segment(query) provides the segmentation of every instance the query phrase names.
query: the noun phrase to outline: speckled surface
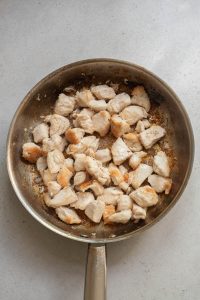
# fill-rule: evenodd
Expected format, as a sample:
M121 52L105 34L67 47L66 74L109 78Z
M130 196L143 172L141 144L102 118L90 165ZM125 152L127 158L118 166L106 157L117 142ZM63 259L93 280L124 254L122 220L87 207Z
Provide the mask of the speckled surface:
M97 57L108 57L128 60L144 66L160 76L173 88L182 100L191 119L196 140L196 153L193 171L190 181L180 201L164 219L147 231L130 240L108 246L108 299L122 300L126 299L171 300L199 300L200 288L200 205L198 184L200 175L200 144L199 140L200 114L200 65L199 61L200 51L200 7L198 1L171 0L163 1L128 1L95 1L17 1L1 0L0 5L0 133L1 140L0 155L0 300L41 299L45 300L62 299L82 300L84 277L84 269L87 246L57 236L40 225L26 212L17 199L10 185L5 165L6 140L9 124L16 109L23 97L34 84L51 71L65 64L78 60Z

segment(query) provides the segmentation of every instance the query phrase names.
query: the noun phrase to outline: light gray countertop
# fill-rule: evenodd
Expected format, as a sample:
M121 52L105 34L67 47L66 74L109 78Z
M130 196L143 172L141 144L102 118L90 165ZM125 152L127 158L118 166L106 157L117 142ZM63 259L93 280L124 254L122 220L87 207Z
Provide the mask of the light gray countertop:
M82 299L84 279L84 269L87 246L58 236L40 225L25 211L15 195L8 178L5 159L7 134L10 122L17 107L29 89L48 73L61 66L82 59L100 57L117 58L137 63L151 70L167 82L178 94L185 106L191 119L196 140L196 153L192 175L185 191L179 202L164 219L147 231L130 240L108 246L108 299L122 300L126 299L149 300L197 300L200 296L200 196L199 190L200 174L200 62L200 6L198 1L171 0L137 1L120 0L110 1L102 0L40 1L0 0L0 136L1 140L0 157L0 300L31 300L40 299L44 300L63 299L77 300Z

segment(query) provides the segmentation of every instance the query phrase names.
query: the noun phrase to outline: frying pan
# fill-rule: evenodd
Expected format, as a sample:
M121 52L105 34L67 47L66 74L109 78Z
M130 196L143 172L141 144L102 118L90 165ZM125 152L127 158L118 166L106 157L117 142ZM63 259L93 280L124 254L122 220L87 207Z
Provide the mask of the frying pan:
M91 59L70 64L63 67L48 75L32 88L21 103L15 114L10 127L7 144L7 164L9 176L13 187L19 199L23 205L33 217L45 226L56 233L68 238L78 241L89 243L86 271L84 300L101 300L106 299L106 243L127 239L151 226L161 219L178 200L186 187L192 168L194 152L194 140L191 125L185 109L176 95L167 84L155 75L143 68L134 64L128 62L110 59ZM123 82L127 87L142 84L147 91L152 101L157 102L160 111L163 115L166 122L166 126L176 159L172 174L173 184L172 189L169 195L163 197L159 204L149 209L146 220L136 223L130 222L125 225L121 224L114 226L105 226L102 224L93 224L85 222L81 225L70 226L60 221L52 210L44 206L40 189L34 184L34 180L36 173L33 166L24 162L21 157L21 148L23 143L31 140L31 130L37 123L41 122L40 115L46 115L52 112L53 106L58 95L65 87L74 84L77 88L86 84L99 83L104 83L108 80L117 83Z

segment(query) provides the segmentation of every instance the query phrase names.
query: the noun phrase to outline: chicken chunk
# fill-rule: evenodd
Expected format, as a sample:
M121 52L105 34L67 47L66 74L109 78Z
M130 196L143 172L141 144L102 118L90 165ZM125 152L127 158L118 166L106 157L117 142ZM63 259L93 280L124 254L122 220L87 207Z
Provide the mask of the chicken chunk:
M107 108L107 104L105 100L92 100L91 102L90 100L89 106L91 109L97 112L106 110Z
M64 163L67 168L73 173L74 173L74 160L72 158L69 158L65 159Z
M114 98L116 95L114 89L110 87L107 85L97 85L99 86L95 86L91 87L91 92L95 95L97 99L103 99L108 100Z
M92 134L94 132L94 128L92 119L89 115L85 114L80 114L82 113L78 114L77 118L76 119L76 124L74 124L78 127L80 127L84 129L86 133L88 133Z
M117 205L117 202L120 196L124 194L123 193L119 188L115 187L108 187L110 188L105 188L103 194L97 197L97 200L101 200L102 201L107 205Z
M104 191L104 189L103 185L102 185L96 180L91 180L87 181L79 185L78 188L81 192L85 192L86 190L91 189L95 195L96 196L102 195Z
M114 164L110 164L109 167L110 176L114 184L114 185L118 185L122 190L127 191L127 190L129 186L128 182L125 181L126 177L126 175L123 176L123 175L120 171Z
M59 184L55 181L49 181L47 185L48 191L48 192L50 196L51 197L55 196L61 189L61 185Z
M138 86L134 88L132 92L132 96L131 100L132 104L138 105L144 108L148 112L150 109L150 101L148 95L145 90L143 86Z
M110 100L107 107L108 111L112 114L121 112L124 108L131 104L131 100L129 95L126 93L122 93L117 95L111 100Z
M97 200L90 202L86 208L85 211L86 216L93 221L93 222L98 223L100 222L105 208L105 203L101 201Z
M96 151L95 155L95 159L96 159L102 162L102 163L106 163L110 161L112 159L110 151L108 148L104 148L106 149L101 149Z
M45 170L41 172L41 175L45 186L48 186L48 183L52 181L56 181L57 176L56 172L55 174L53 174L48 170L50 169L45 169Z
M46 123L50 123L50 136L55 135L53 134L61 135L69 128L70 124L68 119L62 116L57 114L52 114L54 115L50 115L46 116L45 121Z
M117 211L128 210L128 209L132 209L133 203L131 199L128 195L121 195L118 200L117 203Z
M166 192L164 193L168 195L171 189L172 184L172 180L170 178L166 178L155 174L148 176L148 181L154 190L158 193Z
M84 129L80 128L69 128L65 133L65 138L72 144L77 144L81 142L81 140L83 137L85 133Z
M137 167L138 168L130 173L129 174L131 178L131 184L135 189L139 188L144 181L152 174L153 170L154 169L150 166L146 164L142 164L142 163Z
M135 129L137 133L140 133L144 131L145 129L150 127L150 124L148 120L146 119L144 120L140 120L138 121Z
M82 171L78 172L77 172L74 177L74 183L75 187L77 185L79 185L86 181L87 177L87 176L86 172Z
M85 210L88 205L95 200L94 197L94 195L90 192L78 192L77 195L78 199L77 201L72 203L70 206L76 209Z
M164 151L160 151L154 156L153 165L153 169L155 173L164 177L169 177L170 173L169 161L168 160L167 156Z
M69 208L65 207L58 207L57 209L56 207L56 212L59 218L60 219L64 222L68 224L80 224L81 222L81 220L77 213L73 210Z
M78 154L76 154L75 159L74 168L76 172L80 171L84 171L85 169L85 165L86 155L82 153Z
M130 125L118 115L114 114L113 116L112 114L111 121L111 130L112 134L116 137L120 137L124 134L130 131Z
M149 129L145 130L144 131L140 133L139 137L141 142L146 149L150 149L153 145L163 137L166 133L165 129L158 125L152 125Z
M147 185L139 188L134 191L129 195L139 206L143 207L143 208L152 206L157 204L158 200L158 196L154 189L148 185Z
M42 173L46 168L47 170L47 161L46 157L40 157L37 159L36 166L36 167L39 173Z
M106 111L101 111L97 113L92 117L93 127L94 125L94 131L98 132L99 133L101 137L105 136L108 132L110 128L110 114Z
M130 150L121 138L118 138L113 144L111 148L111 152L113 156L113 160L116 166L121 164L131 156L132 154L131 150Z
M147 153L143 151L141 151L133 153L131 157L130 156L129 164L132 168L134 170L138 167L142 160L142 158L144 158L147 154Z
M119 168L120 171L123 176L126 174L128 174L128 169L126 168L122 165L120 165Z
M142 146L139 139L138 134L134 133L126 133L128 134L124 134L123 137L124 141L131 151L141 151L143 147Z
M44 198L46 205L50 207L56 208L62 206L68 205L78 200L78 198L76 194L70 186L59 191L52 199L47 197Z
M59 172L60 169L63 164L65 159L63 153L61 151L57 150L52 150L54 151L49 152L47 156L47 162L48 168L51 173L55 173Z
M115 206L113 205L105 205L105 208L103 214L103 219L105 224L109 223L108 220L108 219L111 215L115 213Z
M33 133L33 138L35 143L39 143L43 141L43 139L48 138L49 134L49 126L47 124L43 123L42 123L38 125L34 128L34 129L32 133Z
M110 183L110 175L108 169L104 167L103 166L101 162L95 159L88 156L87 155L85 162L85 167L88 173L92 176L96 178L101 184L106 185Z
M43 150L37 145L34 143L28 142L30 143L27 143L23 144L22 149L22 155L24 159L31 163L36 163L36 161L37 161L39 157L43 156L44 154Z
M94 96L92 94L90 90L86 89L84 90L76 93L77 104L81 107L89 107L90 105L90 103L93 99L94 101Z
M125 108L123 110L120 114L120 117L126 121L129 125L133 125L139 121L140 120L147 117L148 115L144 108L140 107L141 106L136 106L132 105Z
M67 187L70 185L70 179L71 179L73 175L73 171L72 173L65 164L65 162L60 169L57 176L57 181L61 186L62 188Z
M75 104L75 97L68 96L63 93L61 93L58 98L55 104L54 113L63 116L67 116L74 110Z
M95 151L97 151L97 150L99 146L99 138L98 138L95 136L89 136L82 138L81 143L87 147L88 150L89 148Z
M132 211L132 215L133 219L137 220L142 219L144 220L146 217L146 209L145 209L141 207L136 204L133 204Z
M87 150L87 146L82 143L78 143L80 144L71 144L67 147L66 152L68 155L72 155L75 158L78 154L82 154Z
M55 150L59 150L59 151L63 152L65 147L67 144L66 140L59 135L57 134L52 135L50 138L47 138L43 139L43 143L42 147L43 151L48 152Z
M132 213L131 209L127 209L129 210L123 210L119 212L117 212L108 217L107 222L112 223L120 223L124 224L128 222L131 219Z

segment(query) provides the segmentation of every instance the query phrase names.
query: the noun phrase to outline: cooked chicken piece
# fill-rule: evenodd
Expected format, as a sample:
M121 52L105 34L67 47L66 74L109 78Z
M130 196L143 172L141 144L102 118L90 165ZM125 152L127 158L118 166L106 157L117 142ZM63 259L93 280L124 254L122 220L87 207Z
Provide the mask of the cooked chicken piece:
M139 121L140 120L147 117L148 115L144 108L140 107L141 106L136 106L132 105L125 108L123 110L120 114L120 117L126 121L129 125L133 125Z
M53 174L48 170L50 169L45 169L45 170L41 172L41 175L45 186L48 186L48 183L52 181L56 181L57 175L58 174Z
M126 168L122 165L120 165L119 168L120 171L123 176L126 174L128 174L128 169Z
M95 195L96 196L102 195L104 191L104 187L96 180L91 180L87 181L79 185L78 188L81 192L85 192L86 190L91 189Z
M59 218L64 222L68 224L80 224L81 222L81 220L77 213L73 210L69 208L65 207L58 207L57 209L56 207L56 212Z
M50 138L46 138L43 140L43 144L42 147L43 151L48 152L52 151L57 149L58 150L62 152L63 152L65 147L67 144L66 140L59 135L57 134L52 135Z
M149 129L145 130L144 131L140 133L139 137L141 142L146 149L150 149L155 143L163 137L166 133L165 129L158 125L152 125Z
M108 223L108 219L111 215L115 213L115 206L113 205L106 205L103 213L103 219L105 224L106 224Z
M49 134L49 126L47 124L43 123L42 123L38 125L34 128L34 129L32 133L33 133L34 142L37 143L39 143L43 141L43 139L48 138Z
M82 115L88 116L88 117L92 118L92 116L96 113L94 111L89 108L85 108L81 110L80 113Z
M118 138L113 144L111 148L111 152L113 156L113 160L115 165L119 165L121 164L132 155L132 153L130 149L127 146L121 138Z
M114 98L116 95L114 89L106 85L97 85L99 86L95 86L91 87L91 92L95 95L97 99L103 99L108 100Z
M110 174L110 176L114 184L114 185L118 185L122 182L124 181L124 177L120 171L118 167L116 167L112 162L109 166L109 169L108 167Z
M153 170L154 169L150 166L146 164L142 164L142 162L137 168L137 169L129 173L131 179L131 184L135 189L139 188L144 181L152 174Z
M92 134L94 131L93 122L91 118L91 117L86 114L80 114L82 113L78 114L78 115L76 119L76 123L73 124L77 127L80 127L84 129L86 133L88 133Z
M95 158L103 163L109 162L112 159L110 151L107 147L106 149L101 149L96 151L95 156Z
M23 150L22 153L23 158L31 163L36 163L36 161L37 161L39 157L43 156L44 154L43 150L37 145L34 143L28 142L30 143L27 143L23 144L22 149Z
M148 120L146 119L144 120L140 120L138 121L135 129L137 133L140 133L144 131L145 129L150 127L150 124Z
M61 185L59 184L55 181L49 181L47 185L48 191L48 192L50 196L51 197L55 196L61 189Z
M155 174L148 176L148 181L154 190L158 193L166 192L164 193L168 195L171 189L172 184L172 180L170 178L166 178Z
M90 100L89 106L91 109L97 112L102 111L107 109L107 102L106 104L105 100L92 100L91 102Z
M99 146L99 138L96 138L96 136L89 136L82 138L81 142L82 144L87 146L88 150L90 148L95 151L97 151L97 150Z
M143 186L137 189L130 194L129 195L138 205L145 208L145 207L149 207L157 204L158 200L158 196L154 189L152 188L148 185L144 186Z
M92 148L88 148L85 152L86 155L91 157L95 158L95 152Z
M87 149L87 146L81 143L77 144L71 144L67 147L66 152L68 155L72 155L74 158L78 155L76 154L80 154L84 153Z
M60 93L62 94L59 94L58 98L55 104L54 110L55 114L57 114L63 116L67 116L74 110L75 104L75 98L70 96L64 95L66 94Z
M69 128L70 124L68 119L62 116L57 114L52 114L54 115L50 115L46 116L45 121L45 122L50 123L50 136L55 135L53 134L61 135Z
M66 187L70 185L70 180L72 177L73 176L73 172L71 172L68 168L65 163L64 163L60 169L58 174L57 177L57 181L61 186L62 188Z
M134 88L132 92L132 96L133 96L131 99L132 104L138 105L144 108L148 112L150 109L150 101L148 95L145 90L143 86L138 86Z
M117 203L117 211L128 210L128 209L132 209L133 203L131 199L128 195L121 195L118 200Z
M74 168L76 172L85 170L85 165L86 155L82 153L78 154L76 154L75 159Z
M46 157L39 157L37 160L36 164L37 170L40 172L38 173L42 173L47 167L47 161Z
M138 134L134 133L128 133L123 135L124 141L131 151L140 151L142 150L142 146L139 139Z
M113 99L109 101L107 108L110 113L112 114L121 112L124 108L131 104L131 100L129 95L125 93L121 93L121 94L116 95Z
M88 136L83 138L82 138L80 143L78 144L70 144L67 149L67 154L71 155L76 156L76 154L81 153L86 153L86 151L89 155L91 149L95 151L98 149L99 143L99 138L97 138L94 136Z
M145 209L141 207L136 204L133 203L132 213L133 219L137 220L141 219L145 219L146 217L146 209Z
M94 100L94 96L92 94L90 90L87 89L80 92L77 92L76 95L77 100L77 104L82 107L89 107L90 105L91 100Z
M67 168L73 173L74 173L74 160L72 158L69 158L65 159L64 163Z
M49 152L47 156L47 163L49 170L51 173L55 173L59 172L60 169L64 162L65 158L62 152L58 150L54 150L50 152Z
M92 119L94 130L95 131L99 133L101 137L105 136L108 132L110 128L110 114L106 111L100 111L100 112L95 114L92 118Z
M123 210L119 212L117 212L108 217L107 222L112 223L120 223L124 224L128 222L131 219L132 213L131 209L127 209L129 210Z
M45 197L44 199L47 206L55 208L62 206L68 205L78 200L78 198L76 194L71 187L68 187L61 190L51 199L52 198L47 198Z
M69 128L65 133L65 138L72 144L77 144L81 142L81 140L83 137L85 133L85 131L81 128Z
M98 223L100 222L105 208L105 203L101 201L97 200L90 202L86 208L85 211L86 216L93 221L93 222Z
M82 171L78 172L77 172L74 177L74 183L75 187L77 185L79 185L86 181L87 177L87 176L86 172Z
M103 194L97 197L97 200L101 200L102 201L107 205L117 205L117 202L120 196L124 194L123 193L119 188L115 187L108 187L110 188L105 188Z
M77 195L78 196L78 200L77 201L72 203L70 206L76 209L85 210L89 203L93 202L95 200L94 195L90 192L78 192Z
M170 173L169 161L168 160L167 156L164 151L159 151L154 157L153 165L153 169L155 173L164 177L169 177Z
M112 114L111 121L111 130L112 134L116 137L120 137L121 136L125 133L129 132L130 130L130 125L118 115L114 114L113 116Z
M142 160L142 158L144 158L147 154L147 153L143 151L141 151L133 153L131 157L130 156L129 164L132 168L134 170L138 167Z
M101 162L95 159L88 156L87 155L85 162L85 167L88 173L92 176L96 178L101 184L106 185L110 183L110 175L108 169L104 167L103 166Z

